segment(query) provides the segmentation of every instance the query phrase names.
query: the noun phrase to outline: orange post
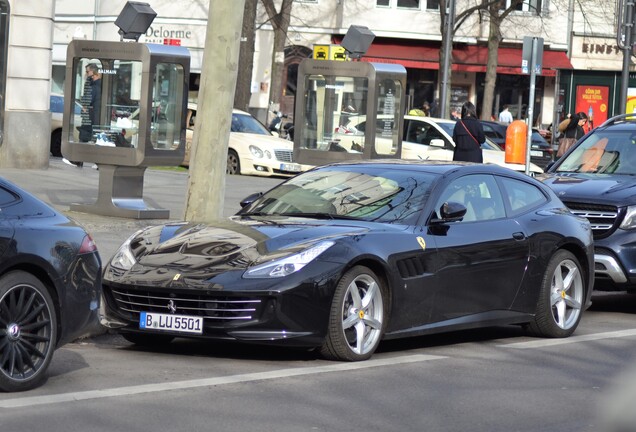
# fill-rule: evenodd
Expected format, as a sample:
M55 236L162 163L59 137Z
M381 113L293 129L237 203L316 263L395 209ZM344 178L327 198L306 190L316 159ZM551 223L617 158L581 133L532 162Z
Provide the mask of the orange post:
M508 127L506 131L505 158L506 163L522 164L526 163L527 126L523 120L514 120Z

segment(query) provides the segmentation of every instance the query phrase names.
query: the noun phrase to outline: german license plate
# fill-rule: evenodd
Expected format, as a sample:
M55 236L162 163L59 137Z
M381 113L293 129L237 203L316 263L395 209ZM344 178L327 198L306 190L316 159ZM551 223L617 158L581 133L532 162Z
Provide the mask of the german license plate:
M281 163L280 165L280 169L281 171L294 172L300 172L301 168L299 164L289 163Z
M170 331L186 333L202 334L203 328L203 318L191 316L166 314L146 312L141 312L140 315L139 328L164 331Z
M544 152L540 151L531 150L530 155L531 153L531 156L539 157L543 157L543 153Z

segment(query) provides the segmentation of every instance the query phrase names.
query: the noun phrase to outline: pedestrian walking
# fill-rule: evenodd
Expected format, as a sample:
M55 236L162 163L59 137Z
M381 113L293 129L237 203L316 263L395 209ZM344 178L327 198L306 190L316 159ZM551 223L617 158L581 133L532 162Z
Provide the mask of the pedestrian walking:
M509 110L509 105L504 105L504 109L500 112L499 117L499 122L500 122L508 124L512 123L513 119L512 115Z
M560 157L585 134L584 127L588 120L587 115L583 112L579 112L569 118L567 118L558 125L558 130L561 134L559 141L559 145L557 153L557 158Z
M456 123L453 132L453 140L455 144L453 159L455 161L463 161L483 163L483 156L481 147L481 143L485 142L485 135L481 123L477 117L475 105L468 101L463 104L461 111L461 118Z

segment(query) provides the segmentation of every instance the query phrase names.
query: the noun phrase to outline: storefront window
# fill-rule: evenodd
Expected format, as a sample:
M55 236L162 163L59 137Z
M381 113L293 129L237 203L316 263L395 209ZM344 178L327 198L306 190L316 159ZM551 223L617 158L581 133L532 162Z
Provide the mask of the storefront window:
M4 121L5 103L4 96L6 93L6 73L8 42L9 12L9 5L7 0L0 0L0 145L2 145L4 133Z

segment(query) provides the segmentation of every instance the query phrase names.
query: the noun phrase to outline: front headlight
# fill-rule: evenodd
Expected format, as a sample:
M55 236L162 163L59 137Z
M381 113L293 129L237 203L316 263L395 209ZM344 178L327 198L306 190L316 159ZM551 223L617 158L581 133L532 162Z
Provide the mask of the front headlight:
M280 259L258 265L251 268L246 271L243 276L245 278L276 278L283 277L298 271L317 257L326 250L336 243L332 241L323 241L303 251L293 255Z
M628 206L627 209L626 214L620 226L621 229L632 229L636 228L636 206Z
M263 158L264 155L262 150L258 147L254 145L250 145L249 148L250 152L252 153L254 157L259 158Z
M133 265L137 262L131 248L131 242L144 230L140 230L131 236L122 244L118 250L111 259L110 264L111 266L121 270L125 270L126 271L131 269Z

